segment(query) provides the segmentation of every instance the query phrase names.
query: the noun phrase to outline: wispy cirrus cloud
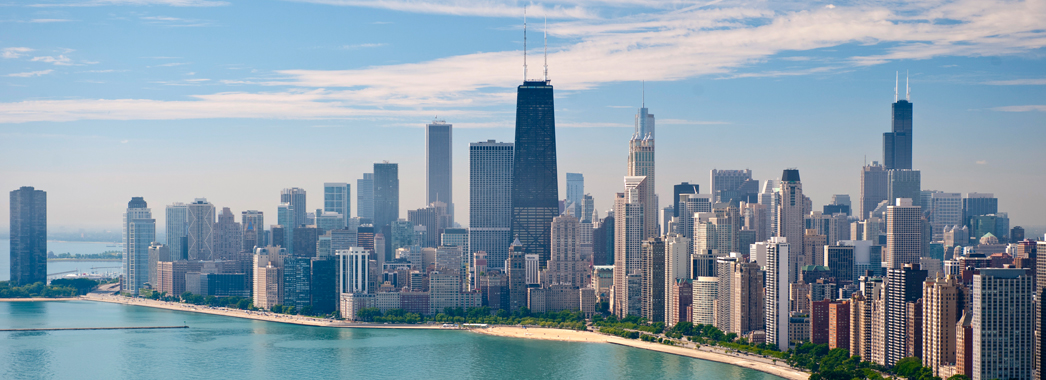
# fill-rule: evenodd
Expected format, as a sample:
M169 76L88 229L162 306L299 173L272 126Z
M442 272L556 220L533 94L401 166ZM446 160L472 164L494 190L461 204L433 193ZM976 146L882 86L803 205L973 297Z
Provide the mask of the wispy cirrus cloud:
M54 71L49 69L49 70L34 71L8 74L5 76L10 77L18 77L25 78L45 75L50 73Z
M357 49L374 48L387 46L387 43L363 43L360 44L345 45L341 47L342 49L353 50Z
M983 82L983 84L992 85L1002 85L1006 86L1017 85L1046 85L1046 79L1018 79L1014 80L1000 80Z
M31 7L89 7L104 6L127 5L137 6L156 5L162 5L180 7L205 7L226 6L230 4L225 1L203 0L88 0L86 1L72 1L44 2L27 5Z
M53 56L38 56L31 59L30 61L37 62L41 62L50 63L61 66L70 66L74 65L71 59L63 55L58 55L57 57Z
M70 22L73 20L65 19L56 19L49 18L45 19L32 19L28 22L35 23L57 23L66 22Z
M166 16L144 16L139 18L148 24L169 27L193 27L212 26L213 22L206 20L189 19Z
M798 2L772 3L721 2L711 6L682 4L678 8L623 0L619 3L584 1L560 9L580 9L586 12L549 24L549 34L565 44L550 46L548 58L551 78L559 91L586 91L610 83L641 80L670 81L706 76L718 78L770 77L790 75L826 75L894 61L949 56L971 57L1022 54L1046 47L1046 32L1040 24L1046 17L1046 3L1002 0L930 1L901 5L859 0L830 8ZM32 101L0 104L0 122L113 118L207 118L220 117L281 118L338 118L368 116L479 114L514 102L514 89L521 81L522 50L511 50L457 55L421 62L341 70L286 69L259 78L214 80L222 84L247 84L288 90L256 93L241 92L194 96L190 100L164 101L143 99ZM387 8L409 12L454 14L459 6L476 8L461 14L517 17L516 3L500 2L389 0ZM794 68L760 71L759 64L779 55L845 46L854 52L830 62L794 60ZM646 11L617 17L597 17L581 7L593 7L644 6ZM370 1L315 0L327 4L376 7L384 6ZM1014 106L995 109L1011 112L1041 111L1042 106ZM539 63L532 62L529 78L541 77ZM295 107L269 106L276 98L285 99Z
M2 58L9 59L19 58L26 55L26 53L34 51L35 50L30 48L24 47L11 47L0 50L0 55Z
M340 6L364 7L416 13L439 14L462 16L505 17L522 17L524 4L527 6L527 12L538 17L543 16L554 19L590 19L598 17L580 6L558 5L547 6L540 4L519 3L512 1L458 0L443 1L435 0L293 0L291 1Z
M1021 105L1017 106L1009 106L995 107L991 109L995 111L1010 112L1032 112L1036 111L1041 112L1046 112L1046 105Z

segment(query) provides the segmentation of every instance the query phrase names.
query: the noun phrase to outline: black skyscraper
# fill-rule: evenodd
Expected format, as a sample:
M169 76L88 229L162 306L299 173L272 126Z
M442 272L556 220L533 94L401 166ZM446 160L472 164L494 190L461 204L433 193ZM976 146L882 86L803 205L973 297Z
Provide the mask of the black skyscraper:
M399 218L399 195L398 164L385 162L383 163L375 163L373 167L374 169L374 216L373 225L378 228L388 225Z
M40 282L46 282L47 270L46 244L47 240L47 225L46 192L29 187L23 187L10 193L10 281L17 284L24 285Z
M699 184L689 184L688 182L684 182L673 186L673 194L674 216L678 217L678 214L680 210L679 195L684 194L699 194Z
M891 132L884 133L883 142L884 161L886 169L912 169L912 119L913 111L912 104L907 100L900 100L892 104L892 108L893 112L892 119L893 128Z
M550 258L550 236L552 219L558 215L558 180L554 112L553 87L546 81L526 81L518 87L512 187L512 234L516 236L524 248L525 253L539 255L539 261L544 268Z

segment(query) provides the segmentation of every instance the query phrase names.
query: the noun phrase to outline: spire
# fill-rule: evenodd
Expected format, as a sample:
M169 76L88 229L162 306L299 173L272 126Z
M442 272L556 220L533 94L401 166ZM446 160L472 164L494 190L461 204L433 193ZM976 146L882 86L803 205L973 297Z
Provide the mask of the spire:
M645 108L645 80L643 80L642 83L642 108Z
M547 53L547 17L545 17L544 22L544 68L543 79L546 83L548 80L548 76Z
M909 79L908 72L906 69L906 100L910 102L910 94Z
M899 75L899 71L897 72L895 72L895 104L898 100L898 91ZM525 63L524 66L525 68Z
M524 83L527 79L527 70L526 55L527 51L526 20L526 6L524 6L523 18L524 26L523 24L524 38L524 43L523 56L524 60L523 64L524 72Z

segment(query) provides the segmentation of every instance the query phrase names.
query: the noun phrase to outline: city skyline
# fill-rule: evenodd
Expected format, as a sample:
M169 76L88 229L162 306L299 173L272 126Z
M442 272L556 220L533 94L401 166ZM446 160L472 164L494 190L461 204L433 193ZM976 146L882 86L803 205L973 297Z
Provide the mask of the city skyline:
M540 6L530 14L549 13L549 75L556 87L560 195L565 194L564 173L581 173L601 215L613 205L634 113L644 103L640 80L646 80L646 106L658 115L662 139L658 148L660 208L666 206L670 186L686 181L711 189L706 179L709 169L751 169L756 180L774 179L783 168L794 167L804 172L804 191L818 207L836 193L859 198L861 164L882 160L882 133L890 131L891 78L909 68L914 114L913 168L923 172L922 188L960 193L994 193L1016 226L1044 226L1046 208L1033 191L1046 175L1020 168L1046 158L1032 143L1045 133L1038 127L1042 106L1026 104L1042 92L1040 47L992 51L972 34L969 38L977 53L948 50L928 56L908 54L917 38L880 38L881 43L862 45L826 42L823 46L794 46L764 53L765 64L719 63L715 70L668 74L636 71L629 78L615 74L602 79L578 72L578 41L604 41L579 29L610 25L628 19L600 7L595 21ZM322 183L359 180L374 162L388 161L401 165L400 215L424 205L424 124L435 115L458 127L453 140L453 188L468 188L468 143L490 140L511 142L511 95L504 99L509 86L495 80L479 106L463 106L468 100L451 93L442 106L420 100L425 113L405 116L370 114L362 119L328 115L200 115L180 109L153 118L123 114L109 119L38 107L70 105L34 100L86 96L88 75L103 75L116 61L79 55L103 54L100 46L50 56L44 45L58 45L54 30L42 29L38 39L10 42L0 63L10 90L0 97L0 130L3 140L2 161L13 163L0 183L12 189L26 184L49 190L51 227L117 228L126 198L137 195L163 206L202 197L234 211L259 210L276 217L275 191L298 186L311 193L306 210L321 208ZM295 8L294 12L359 12L391 18L468 18L493 32L480 43L483 51L500 50L486 65L517 83L522 59L519 19L509 12L448 15L311 4ZM40 18L41 12L66 13L69 21L11 24L13 28L78 28L102 11L187 15L213 13L231 25L241 21L227 12L251 5L207 1L216 7L15 7L14 14ZM876 8L858 4L850 6L768 9L769 18L834 16L859 21ZM343 65L389 71L409 61L430 68L436 56L394 59L402 63L377 62L363 57ZM208 48L175 47L196 63L167 66L168 60L149 60L152 69L219 67L198 55ZM165 89L153 99L165 104L210 87L156 85ZM112 81L113 89L91 97L103 99L149 98ZM880 58L820 71L803 62L845 62L847 57ZM800 150L780 163L772 152L775 146L792 144L818 148ZM467 226L468 193L460 190L454 199L459 222ZM752 149L746 160L731 158L726 147L739 140ZM322 149L322 141L360 141L358 150ZM531 66L540 55L536 42L544 28L531 21ZM653 19L673 13L660 8L623 8ZM401 50L406 41L381 46L352 48L346 51ZM27 120L23 116L37 112L66 115L60 120ZM989 25L1003 35L1014 35L1024 24L1016 22L1009 26ZM717 19L715 9L699 8L682 12ZM731 32L750 32L761 27L750 21L734 26ZM239 184L273 173L278 178L244 188ZM946 9L930 6L904 18L913 19ZM987 20L955 13L955 19L983 26ZM58 78L79 84L67 90L54 89ZM257 153L287 148L294 154L278 157ZM226 26L215 25L187 28L203 34ZM139 70L126 63L127 76L139 81ZM447 59L462 60L472 56L453 50ZM275 65L290 67L304 63L274 59ZM255 93L231 87L222 90L249 96ZM1013 146L1000 154L984 146ZM45 75L19 76L13 74L49 70ZM323 67L342 68L325 56ZM728 3L719 11L744 9ZM693 26L695 37L709 32ZM141 157L132 163L122 159L128 155ZM899 22L890 25L913 33ZM943 21L927 28L946 28ZM665 68L652 61L650 70ZM623 32L623 42L636 36ZM712 52L709 61L726 53ZM701 143L696 155L690 146Z

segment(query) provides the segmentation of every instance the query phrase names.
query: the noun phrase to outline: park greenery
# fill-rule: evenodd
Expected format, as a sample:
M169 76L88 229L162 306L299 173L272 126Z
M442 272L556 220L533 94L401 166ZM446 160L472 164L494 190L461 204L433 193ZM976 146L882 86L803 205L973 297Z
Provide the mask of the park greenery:
M0 298L32 298L36 297L45 298L51 298L74 297L85 294L95 287L99 283L95 281L87 279L58 279L52 281L50 285L40 282L19 286L8 281L0 281Z
M566 311L546 313L532 313L525 307L511 313L504 310L493 311L488 307L455 308L445 308L443 312L433 315L424 315L417 313L410 313L400 309L392 309L383 313L379 308L368 308L360 309L357 313L357 319L366 322L411 324L431 322L442 323L508 325L519 325L578 330L586 330L586 324L584 314L577 311Z

